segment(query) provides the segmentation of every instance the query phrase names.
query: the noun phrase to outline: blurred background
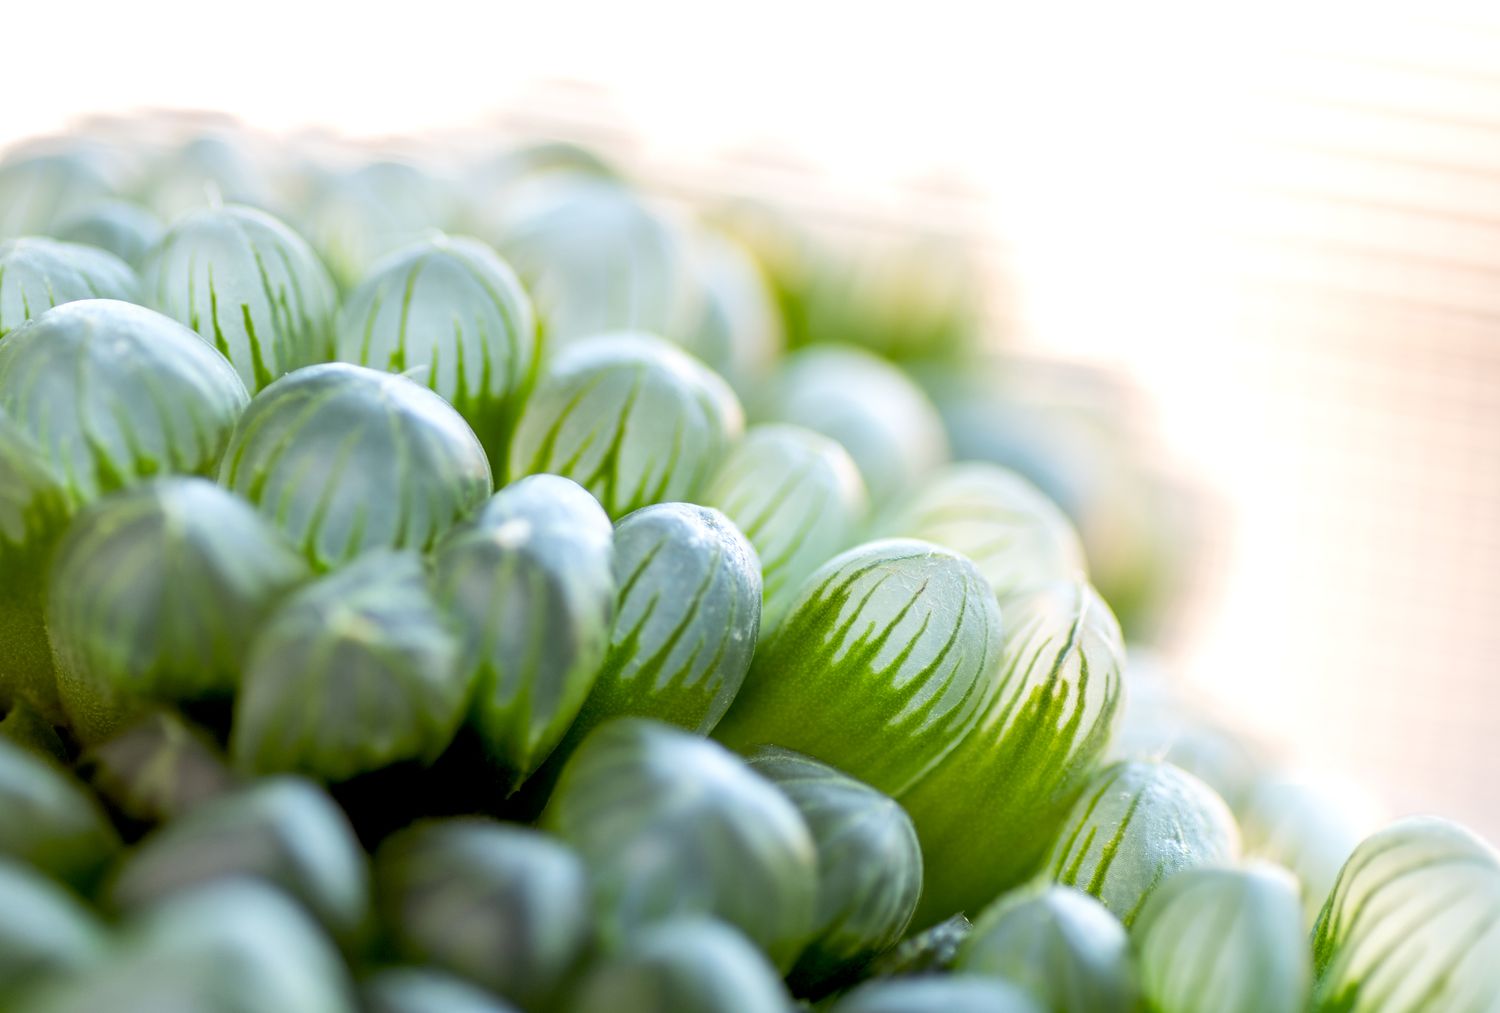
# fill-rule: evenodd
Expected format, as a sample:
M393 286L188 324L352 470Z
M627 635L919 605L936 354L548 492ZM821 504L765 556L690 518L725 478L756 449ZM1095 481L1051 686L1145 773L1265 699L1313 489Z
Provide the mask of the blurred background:
M10 11L0 141L15 159L55 150L61 134L176 148L193 172L151 183L158 211L201 200L206 180L230 198L256 198L262 167L311 158L326 168L359 157L400 157L460 184L453 166L483 166L488 186L518 177L514 145L563 140L588 146L653 193L717 221L758 253L781 306L790 343L834 336L867 344L905 364L943 410L961 455L990 457L1027 472L1075 516L1098 580L1150 664L1212 725L1233 724L1279 761L1367 786L1391 813L1439 811L1500 839L1500 756L1494 747L1500 649L1500 8L1492 4L1288 5L987 5L930 0L916 8L847 3L606 3L368 5L360 9L270 0L232 17L185 2L149 2L30 5ZM944 370L953 345L985 357L987 371ZM578 159L572 148L530 148L533 161Z

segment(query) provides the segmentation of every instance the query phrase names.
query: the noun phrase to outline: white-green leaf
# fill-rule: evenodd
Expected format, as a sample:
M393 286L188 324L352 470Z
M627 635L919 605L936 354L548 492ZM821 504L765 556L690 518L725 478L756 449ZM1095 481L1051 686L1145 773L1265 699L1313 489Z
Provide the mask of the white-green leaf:
M743 935L723 923L706 918L684 917L644 929L617 953L600 962L583 981L571 1009L575 1013L661 1013L665 1011L691 1011L695 1013L783 1013L793 1007L775 969Z
M102 921L76 896L34 868L6 859L0 859L0 910L6 913L0 921L0 993L8 997L18 995L23 987L40 977L79 972L105 958L110 942Z
M830 1013L1045 1013L1045 1008L1020 989L1002 980L971 974L943 974L889 980L875 979L856 988L830 1007Z
M29 237L0 242L0 336L56 305L84 299L101 298L136 301L139 294L139 282L130 266L112 253L90 246L44 238Z
M129 201L111 198L95 202L66 217L57 227L54 234L65 242L83 244L107 251L133 267L139 267L148 252L159 242L166 228L159 218L147 208Z

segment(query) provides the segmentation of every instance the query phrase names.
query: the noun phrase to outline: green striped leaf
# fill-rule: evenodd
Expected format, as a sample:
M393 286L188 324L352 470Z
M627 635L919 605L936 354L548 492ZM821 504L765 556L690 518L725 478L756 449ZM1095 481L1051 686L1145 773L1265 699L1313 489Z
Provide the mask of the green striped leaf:
M920 538L951 548L973 560L1001 598L1053 581L1070 579L1085 572L1086 566L1080 540L1064 513L1032 484L1018 474L990 463L968 462L949 466L926 480L887 526L891 535Z
M722 465L703 496L703 502L724 512L750 540L761 561L764 589L763 627L774 629L811 573L854 542L867 506L864 484L852 459L839 444L811 431L792 425L769 424L751 427Z
M176 702L230 695L236 688L252 634L279 599L310 575L306 561L250 505L206 479L173 477L140 484L107 497L81 511L58 548L50 579L47 617L61 697L77 733L87 741L97 741L118 729L121 721L151 700Z
M957 911L975 912L993 898L1035 873L1076 798L1103 758L1123 695L1124 646L1121 631L1107 606L1087 583L1077 579L1048 585L1005 602L1006 634L993 693L979 721L928 774L898 795L916 824L927 861L927 883L916 923L930 924Z
M1281 869L1258 863L1248 868L1196 868L1183 871L1165 881L1142 911L1132 932L1139 956L1142 989L1150 1009L1164 1013L1193 1013L1210 1008L1228 1013L1302 1013L1307 1007L1310 982L1310 965L1295 879Z
M339 359L397 373L408 373L452 404L474 429L494 462L503 462L510 429L519 413L518 402L531 375L537 352L537 329L530 301L511 268L486 245L474 239L439 235L399 250L381 261L348 297L338 315L336 351Z
M387 839L377 855L376 872L383 919L397 954L409 962L454 972L527 1009L550 1008L561 989L570 982L590 937L592 925L587 872L580 858L566 845L535 830L474 818L422 822Z
M406 378L350 364L334 363L306 367L282 378L255 397L234 432L220 475L221 483L250 500L297 544L314 566L326 570L373 548L428 549L451 527L479 506L492 492L491 472L481 444L461 416L437 395Z
M143 289L151 305L193 329L234 364L249 391L256 392L292 369L330 359L333 351L333 318L338 299L330 276L308 244L283 223L260 209L231 205L191 211L172 225L142 264Z
M238 767L252 773L297 772L328 781L340 781L402 760L434 761L452 740L469 700L469 683L460 666L460 645L429 591L421 558L410 552L377 551L296 592L275 611L253 640L235 709L230 748Z
M713 919L685 917L644 929L619 952L595 967L583 982L570 1008L575 1013L660 1013L667 1010L700 1013L784 1013L793 1006L774 968L742 934Z
M29 237L0 242L0 336L56 305L84 299L99 298L136 301L140 282L129 265L111 253L89 246L37 237Z
M1129 928L1160 884L1185 869L1235 860L1239 849L1238 831L1228 807L1209 787L1191 775L1167 763L1132 761L1113 764L1098 773L1086 786L1059 833L1046 864L1046 875L1055 882L1080 888L1098 899Z
M733 755L710 741L653 721L629 718L610 722L596 729L570 758L542 818L542 825L578 848L590 870L606 943L619 944L645 925L683 914L711 914L739 928L784 972L800 952L813 930L817 873L816 847L801 816L786 796Z
M7 1004L28 984L47 975L77 973L105 959L109 941L105 926L76 896L30 867L0 858L0 909L7 913L0 921L0 993L7 997Z
M0 856L9 857L87 892L119 850L119 838L94 797L65 770L9 741L0 739L0 811L8 815L0 823Z
M690 356L661 339L641 332L605 335L578 342L556 356L528 402L511 447L508 469L512 477L543 472L565 475L589 490L615 519L650 503L692 499L742 431L743 419L738 400L724 381Z
M889 797L827 765L791 751L768 746L749 757L750 767L777 786L797 807L812 834L818 856L818 900L813 936L788 978L799 994L820 994L839 984L902 939L922 889L922 857L915 830L903 809Z
M1411 817L1394 823L1363 841L1347 861L1321 914L1312 940L1316 983L1312 1008L1322 1013L1415 1013L1419 1011L1489 1009L1500 990L1500 854L1461 825L1435 817Z
M829 561L808 579L786 618L757 653L745 684L715 734L740 752L773 743L811 755L897 798L933 768L967 734L993 692L1001 645L1001 616L993 595L973 563L946 549L916 540L885 540L856 547Z
M465 670L476 687L471 720L493 758L513 775L512 789L532 773L553 750L578 714L596 679L608 649L616 592L612 526L599 504L577 484L557 476L537 475L512 483L489 501L472 521L458 528L440 543L435 559L437 596L462 631Z
M1120 921L1089 895L1070 887L1037 885L1004 896L984 910L958 954L955 971L999 977L1030 993L1043 1008L1061 1013L1131 1013L1138 1008L1139 994L1129 939Z
M967 974L947 974L890 980L872 980L858 987L830 1007L830 1013L1045 1013L1045 1008L1036 1002L1025 992L1008 983L997 979Z
M147 208L129 201L111 198L93 202L60 222L53 234L65 242L88 245L107 251L134 268L140 266L148 252L158 244L165 230L161 220Z

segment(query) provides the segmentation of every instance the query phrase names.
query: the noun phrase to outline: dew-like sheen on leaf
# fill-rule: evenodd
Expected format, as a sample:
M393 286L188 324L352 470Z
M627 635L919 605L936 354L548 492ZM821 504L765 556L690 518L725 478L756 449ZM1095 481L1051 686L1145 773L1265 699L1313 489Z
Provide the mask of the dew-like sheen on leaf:
M0 242L0 336L56 305L95 297L135 302L138 296L139 283L134 271L123 261L111 253L90 246L38 237L27 237Z

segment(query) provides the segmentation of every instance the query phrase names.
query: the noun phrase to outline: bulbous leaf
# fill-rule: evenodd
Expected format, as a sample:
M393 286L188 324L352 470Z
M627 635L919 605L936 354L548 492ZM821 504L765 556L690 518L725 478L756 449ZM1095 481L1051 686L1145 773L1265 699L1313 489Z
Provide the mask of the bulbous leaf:
M575 1013L659 1013L666 1010L699 1013L784 1013L792 1004L774 968L739 932L713 919L685 917L645 928L616 953L594 968L583 982L570 1007Z
M204 208L206 203L228 202L255 207L270 207L274 202L274 194L264 165L246 136L230 130L197 131L167 151L157 151L135 187L141 200L169 222Z
M644 925L684 914L708 914L740 928L782 971L791 965L813 929L817 873L815 845L798 811L780 791L716 744L656 722L642 719L618 719L596 729L570 759L542 818L543 825L578 848L590 870L606 942L618 943Z
M960 552L972 559L1001 599L1054 581L1071 579L1084 573L1086 567L1081 542L1065 514L1025 478L998 465L970 462L949 466L926 480L889 523L889 534L924 539Z
M157 711L82 754L78 767L97 794L116 811L136 822L153 825L178 817L207 800L230 790L236 781L219 749L203 732L170 711Z
M984 911L958 954L955 971L999 977L1029 993L1043 1008L1061 1013L1130 1013L1137 1009L1139 994L1129 940L1121 922L1092 897L1069 887L1054 886L1020 890L1001 898Z
M217 467L233 426L248 402L247 391L230 364L190 330L151 310L116 300L92 299L67 303L45 312L0 340L0 408L39 447L75 503L86 503L109 491L161 474L209 474Z
M439 397L406 378L348 364L332 363L303 368L277 381L254 398L233 435L220 476L221 483L247 498L294 540L316 567L331 568L375 548L427 549L454 524L478 507L492 492L491 470L481 445L462 417Z
M459 978L424 968L396 967L379 971L364 980L359 991L364 1009L371 1013L516 1013L516 1008Z
M930 770L962 739L993 692L1001 644L1001 616L992 593L973 563L945 549L916 540L886 540L859 546L829 561L808 579L785 620L756 654L749 676L715 735L741 752L767 743L805 752L897 798Z
M750 252L735 240L716 231L700 230L693 238L693 261L702 294L700 317L697 326L678 340L686 349L726 379L742 396L762 383L773 370L785 343L779 309L766 277Z
M794 967L789 980L800 993L826 991L863 967L871 958L895 945L902 938L922 890L922 856L914 828L904 810L887 796L825 764L790 751L772 747L757 751L749 760L751 768L777 786L797 807L814 838L818 860L818 900L813 937Z
M509 452L509 472L512 477L548 471L574 479L593 494L615 520L644 505L693 498L743 429L742 409L728 384L697 361L660 338L641 333L616 333L583 340L564 350L552 362L526 406Z
M0 854L31 866L48 875L87 891L119 850L119 838L95 799L66 771L8 741L0 740L0 814Z
M0 238L51 234L56 225L77 210L109 195L112 189L110 176L97 161L85 152L58 151L8 159L0 165Z
M1047 876L1059 883L1080 888L1098 899L1129 928L1159 885L1185 869L1235 860L1239 849L1238 831L1228 807L1205 783L1170 764L1132 761L1112 764L1090 780L1065 821L1046 863Z
M948 974L939 976L924 976L890 980L872 980L851 991L830 1008L830 1013L1045 1013L1045 1007L1036 1002L1025 992L1001 980L976 975Z
M137 298L139 284L134 272L125 262L111 253L89 246L37 237L27 237L0 242L0 336L56 305L84 299L99 298L133 301Z
M252 643L235 712L230 747L236 766L254 773L291 771L335 782L403 760L433 761L451 741L469 699L469 683L460 666L460 645L429 591L421 559L410 552L374 552L293 594L272 614Z
M510 430L518 414L518 401L530 377L537 352L537 328L530 301L511 268L486 245L474 239L441 235L400 249L380 262L348 297L338 315L336 350L339 359L397 373L407 372L452 404L474 429L494 462L503 462Z
M791 425L769 424L751 427L722 464L703 496L703 502L724 512L750 540L761 561L764 586L763 625L768 631L776 626L811 573L855 541L867 507L866 492L857 467L841 445L810 430Z
M844 446L858 465L874 504L884 505L905 494L947 457L946 441L940 416L922 391L895 366L859 349L842 346L814 346L788 356L759 406L758 420L793 423L819 432Z
M111 198L95 202L66 217L57 227L54 234L65 242L83 244L107 251L133 267L139 267L149 251L157 245L165 231L165 227L159 218L147 208L133 202Z
M51 573L47 617L61 697L77 733L87 741L99 741L150 700L183 701L230 695L239 683L243 661L254 631L279 599L310 575L307 564L278 531L239 498L204 479L176 477L147 482L116 493L82 510L58 548Z
M12 998L32 980L51 974L77 972L103 959L108 943L105 927L75 896L27 866L7 860L0 860L0 910L6 913L0 921L0 994Z
M995 681L998 687L980 719L938 765L898 797L916 824L927 861L927 882L916 923L928 924L959 910L973 912L1035 872L1078 795L1101 761L1123 696L1124 646L1120 629L1108 607L1084 581L1074 580L1045 586L1005 602L1007 632Z
M1310 957L1306 945L1296 881L1275 866L1258 865L1248 868L1193 868L1168 878L1152 896L1134 926L1143 993L1151 1009L1163 1013L1194 1013L1209 1007L1229 1013L1301 1013L1307 1006L1310 981Z
M570 479L541 474L512 483L488 502L471 523L459 527L440 544L436 554L436 590L439 600L462 629L465 671L476 686L472 720L491 756L513 775L512 789L549 755L575 719L597 677L607 651L616 595L612 526L597 501Z
M534 830L477 819L454 819L418 824L388 839L378 853L376 866L378 890L385 925L402 958L459 974L527 1009L547 1007L570 978L590 938L591 916L587 870L578 856L564 844Z
M347 173L325 173L311 183L308 201L300 221L305 234L322 256L342 290L354 287L381 258L419 239L432 229L446 227L452 216L449 184L413 164L384 159L362 165Z
M194 329L233 363L249 391L256 392L287 372L332 358L332 325L338 298L330 276L306 242L277 218L254 208L230 205L193 211L174 222L142 264L143 289L152 306Z
M113 875L107 891L110 904L119 911L137 911L159 903L163 898L212 881L248 876L275 884L303 903L336 938L351 944L359 939L369 916L369 880L365 855L342 811L323 791L299 779L279 777L260 780L243 789L209 800L148 836Z
M1364 840L1347 861L1321 914L1312 940L1316 981L1312 1008L1320 1013L1415 1013L1419 1011L1489 1009L1500 990L1500 854L1465 828L1437 817L1412 817L1398 821Z

